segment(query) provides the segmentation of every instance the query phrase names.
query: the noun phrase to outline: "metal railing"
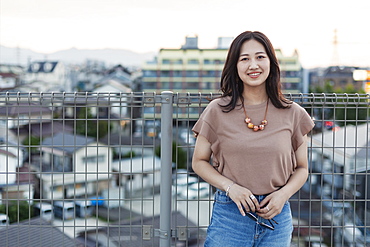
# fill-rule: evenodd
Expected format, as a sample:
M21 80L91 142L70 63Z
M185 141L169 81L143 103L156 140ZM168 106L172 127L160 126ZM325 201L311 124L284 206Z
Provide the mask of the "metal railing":
M214 189L201 180L191 169L191 160L195 139L190 130L211 99L220 96L216 94L175 94L167 91L160 94L144 93L23 93L0 92L0 226L1 246L203 246L212 209ZM370 246L368 189L370 152L369 119L370 95L348 94L288 94L287 98L300 104L315 120L316 125L309 135L309 177L304 187L290 199L294 221L294 228L292 246L310 246L316 244L323 246Z

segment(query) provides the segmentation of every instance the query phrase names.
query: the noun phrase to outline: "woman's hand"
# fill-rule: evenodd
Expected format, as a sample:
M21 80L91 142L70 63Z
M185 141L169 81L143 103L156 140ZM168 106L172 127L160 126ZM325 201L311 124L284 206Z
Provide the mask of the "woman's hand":
M263 218L267 219L271 219L275 217L276 215L280 214L284 205L289 198L284 193L280 191L275 191L262 200L260 204L260 210L257 211L257 215Z
M229 189L228 194L231 199L235 202L241 214L244 216L246 215L246 212L257 212L260 210L260 206L257 199L254 196L251 192L251 191L237 184L233 184Z

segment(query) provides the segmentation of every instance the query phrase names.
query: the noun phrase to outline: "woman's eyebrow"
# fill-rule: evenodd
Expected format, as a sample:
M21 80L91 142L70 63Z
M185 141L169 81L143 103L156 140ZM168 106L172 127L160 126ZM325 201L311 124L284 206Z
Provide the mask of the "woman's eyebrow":
M265 52L261 51L260 52L256 52L255 55L263 54L267 54ZM249 54L247 53L242 53L244 54L240 54L240 56L249 56Z

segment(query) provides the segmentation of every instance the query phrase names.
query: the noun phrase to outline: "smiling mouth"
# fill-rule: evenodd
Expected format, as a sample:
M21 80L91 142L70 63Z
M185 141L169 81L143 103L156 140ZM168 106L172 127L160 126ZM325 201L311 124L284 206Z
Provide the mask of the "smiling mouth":
M252 72L254 73L250 73L247 75L254 77L258 76L262 73L260 72Z

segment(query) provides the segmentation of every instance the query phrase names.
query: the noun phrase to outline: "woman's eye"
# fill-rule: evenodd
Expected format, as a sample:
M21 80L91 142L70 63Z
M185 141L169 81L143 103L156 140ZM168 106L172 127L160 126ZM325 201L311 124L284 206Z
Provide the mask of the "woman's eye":
M241 61L246 61L250 59L247 58L242 58Z
M266 58L263 56L259 56L256 58L261 59Z

